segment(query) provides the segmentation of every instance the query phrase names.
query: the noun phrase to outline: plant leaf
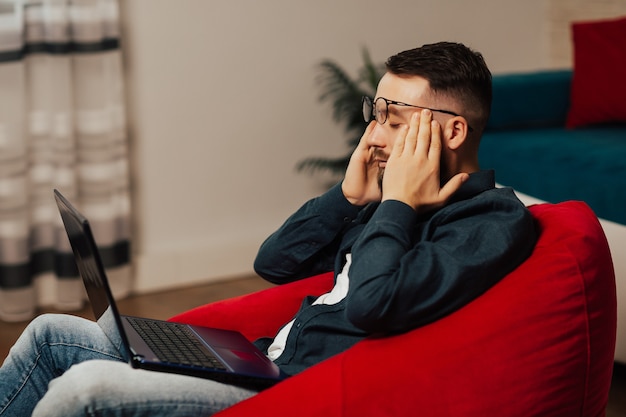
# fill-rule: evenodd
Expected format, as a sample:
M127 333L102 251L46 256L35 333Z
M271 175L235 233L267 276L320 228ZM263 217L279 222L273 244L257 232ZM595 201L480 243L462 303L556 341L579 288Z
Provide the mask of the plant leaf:
M305 171L312 173L319 171L329 171L334 174L343 174L347 166L352 152L358 143L367 125L363 120L361 100L364 95L374 96L378 83L384 71L384 66L373 62L366 47L362 51L363 66L359 69L357 77L353 79L337 62L330 60L323 60L318 66L319 73L315 78L321 90L318 98L321 102L330 102L332 109L332 116L334 121L343 125L344 129L348 135L347 143L349 147L349 152L346 156L335 158L311 157L299 162L295 168L300 172Z

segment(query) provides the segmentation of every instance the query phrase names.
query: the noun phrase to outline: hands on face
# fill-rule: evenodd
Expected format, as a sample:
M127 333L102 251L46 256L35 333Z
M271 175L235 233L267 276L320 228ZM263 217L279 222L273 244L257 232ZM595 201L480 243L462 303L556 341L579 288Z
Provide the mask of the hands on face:
M359 142L350 159L342 185L342 190L344 195L352 204L361 206L374 201L380 201L382 196L381 188L379 185L379 166L374 156L375 148L369 145L369 138L377 122L371 121Z
M377 148L369 144L369 137L372 133L376 122L371 122L360 141L350 160L342 187L345 196L352 204L363 205L374 201L397 200L405 203L418 212L423 212L442 206L460 187L469 176L465 173L455 174L442 188L440 172L442 146L441 137L441 127L438 122L432 119L432 112L427 109L412 115L409 125L404 127L396 139L386 164L381 189L379 174L380 170Z

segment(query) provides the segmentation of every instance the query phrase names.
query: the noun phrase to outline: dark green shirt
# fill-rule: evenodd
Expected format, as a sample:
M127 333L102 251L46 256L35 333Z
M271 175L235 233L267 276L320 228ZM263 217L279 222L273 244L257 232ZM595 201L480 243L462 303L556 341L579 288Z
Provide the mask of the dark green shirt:
M262 244L255 262L255 271L269 281L281 284L333 270L336 276L342 271L346 253L352 253L352 264L349 270L349 292L343 300L333 305L311 305L316 297L307 297L296 316L283 353L275 361L285 373L292 375L350 347L365 337L400 333L435 321L462 307L489 289L530 255L537 238L532 215L509 188L496 188L493 171L480 171L470 176L444 208L419 216L410 206L398 201L387 201L360 207L351 205L344 197L339 184L321 196L307 202ZM261 339L256 344L266 350L272 339Z

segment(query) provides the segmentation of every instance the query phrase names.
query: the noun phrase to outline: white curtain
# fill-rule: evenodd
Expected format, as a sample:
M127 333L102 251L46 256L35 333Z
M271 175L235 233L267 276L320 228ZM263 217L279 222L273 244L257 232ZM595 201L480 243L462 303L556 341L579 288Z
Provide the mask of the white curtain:
M118 0L0 0L0 321L18 321L31 319L41 306L70 311L82 307L85 300L84 292L53 196L53 189L57 188L86 215L92 226L114 292L118 297L127 294L131 287L129 166L119 29Z

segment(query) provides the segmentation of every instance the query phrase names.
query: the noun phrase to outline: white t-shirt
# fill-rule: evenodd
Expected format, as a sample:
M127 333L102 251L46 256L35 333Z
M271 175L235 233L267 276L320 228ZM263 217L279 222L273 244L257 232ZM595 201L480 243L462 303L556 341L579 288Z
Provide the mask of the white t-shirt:
M320 304L331 305L336 304L345 298L347 294L349 286L349 280L348 273L351 262L351 255L349 252L346 256L346 262L341 273L337 277L336 284L330 292L322 295L315 300L313 305L322 305ZM275 360L283 353L289 333L294 323L295 319L283 326L276 336L273 342L268 349L268 356L271 360Z

